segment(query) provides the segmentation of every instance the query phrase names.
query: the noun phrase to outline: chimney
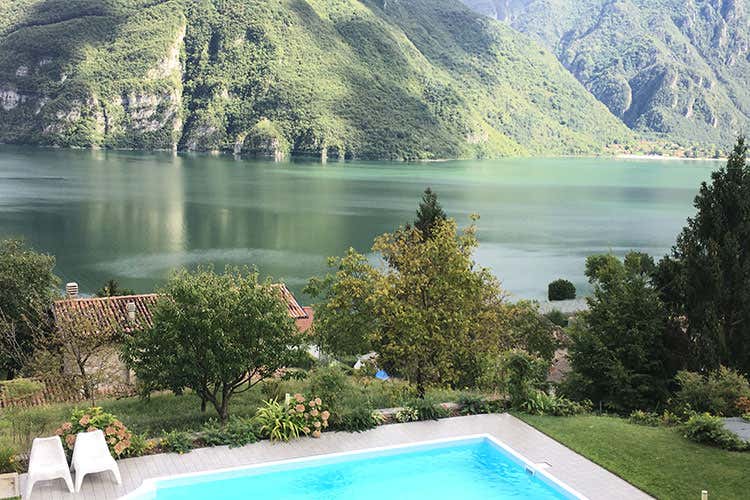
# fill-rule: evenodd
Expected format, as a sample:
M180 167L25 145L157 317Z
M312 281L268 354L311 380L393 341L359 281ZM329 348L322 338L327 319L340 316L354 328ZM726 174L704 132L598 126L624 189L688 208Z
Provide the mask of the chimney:
M75 282L71 282L66 284L66 293L68 298L71 299L77 299L78 297L79 291L78 284Z
M134 323L136 318L136 306L135 302L131 301L127 302L126 307L129 322Z

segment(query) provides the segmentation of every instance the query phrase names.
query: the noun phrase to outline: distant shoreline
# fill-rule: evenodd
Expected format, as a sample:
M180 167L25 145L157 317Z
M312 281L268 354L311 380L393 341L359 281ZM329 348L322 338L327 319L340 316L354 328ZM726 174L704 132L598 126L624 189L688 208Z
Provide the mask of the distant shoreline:
M678 161L701 161L724 162L728 159L726 157L716 158L709 158L705 157L699 158L692 158L675 156L654 154L638 155L640 154L618 154L613 157L617 159L642 160L646 161L651 160Z

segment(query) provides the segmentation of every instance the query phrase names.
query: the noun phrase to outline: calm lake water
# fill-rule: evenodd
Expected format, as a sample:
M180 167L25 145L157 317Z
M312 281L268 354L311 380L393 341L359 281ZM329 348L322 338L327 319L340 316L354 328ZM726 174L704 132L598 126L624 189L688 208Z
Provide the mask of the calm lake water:
M324 272L326 256L341 254L350 246L367 253L374 237L412 219L421 193L427 185L437 191L446 211L464 225L472 213L480 213L478 262L491 268L516 297L543 298L549 281L565 276L585 291L584 260L590 254L611 251L620 255L633 248L658 256L667 252L687 217L693 214L692 201L700 185L720 163L708 162L597 159L518 159L411 164L379 162L318 163L298 161L286 163L218 157L124 152L40 150L0 147L0 236L23 235L35 248L57 256L57 272L64 281L77 281L83 291L91 293L110 277L140 292L152 291L176 267L214 263L219 268L227 264L253 265L299 292L310 276Z

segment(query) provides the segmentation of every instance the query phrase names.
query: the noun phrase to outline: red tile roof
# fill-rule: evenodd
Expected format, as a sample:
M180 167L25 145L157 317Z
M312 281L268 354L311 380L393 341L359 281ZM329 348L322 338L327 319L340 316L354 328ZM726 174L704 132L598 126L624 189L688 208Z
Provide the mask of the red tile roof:
M99 298L83 298L58 300L53 303L53 315L56 322L69 321L84 319L101 326L102 330L122 328L127 333L150 327L152 323L151 308L155 305L158 298L158 294L147 294L143 295L135 295ZM131 323L128 319L127 306L132 301L136 307L135 323Z
M96 298L63 299L54 302L52 310L54 319L58 322L75 320L83 318L94 324L100 325L102 330L111 329L119 327L128 333L152 326L152 309L159 298L158 294L136 295ZM312 308L302 308L285 284L275 284L274 287L280 291L283 298L287 305L290 316L294 319L300 331L305 332L312 325ZM130 301L136 304L136 319L133 324L128 320L127 305Z
M290 316L296 320L301 319L308 319L308 314L305 308L301 307L292 293L288 289L284 283L272 285L276 288L280 290L282 297L287 304Z

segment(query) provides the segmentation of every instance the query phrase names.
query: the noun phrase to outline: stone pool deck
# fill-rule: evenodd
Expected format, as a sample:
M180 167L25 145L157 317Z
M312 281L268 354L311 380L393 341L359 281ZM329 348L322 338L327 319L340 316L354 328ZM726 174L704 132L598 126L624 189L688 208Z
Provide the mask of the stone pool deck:
M549 473L592 500L601 499L613 500L622 499L634 500L651 498L640 490L512 416L508 414L458 417L436 421L386 425L363 433L326 433L319 439L306 438L288 443L272 443L265 441L234 449L223 447L199 449L183 455L164 454L119 460L123 484L119 486L115 484L109 473L90 475L85 478L80 494L69 494L62 480L36 483L31 499L62 500L104 500L117 498L138 488L144 479L242 466L280 460L379 447L488 433L534 463L547 463ZM25 486L25 476L21 477L21 492Z

